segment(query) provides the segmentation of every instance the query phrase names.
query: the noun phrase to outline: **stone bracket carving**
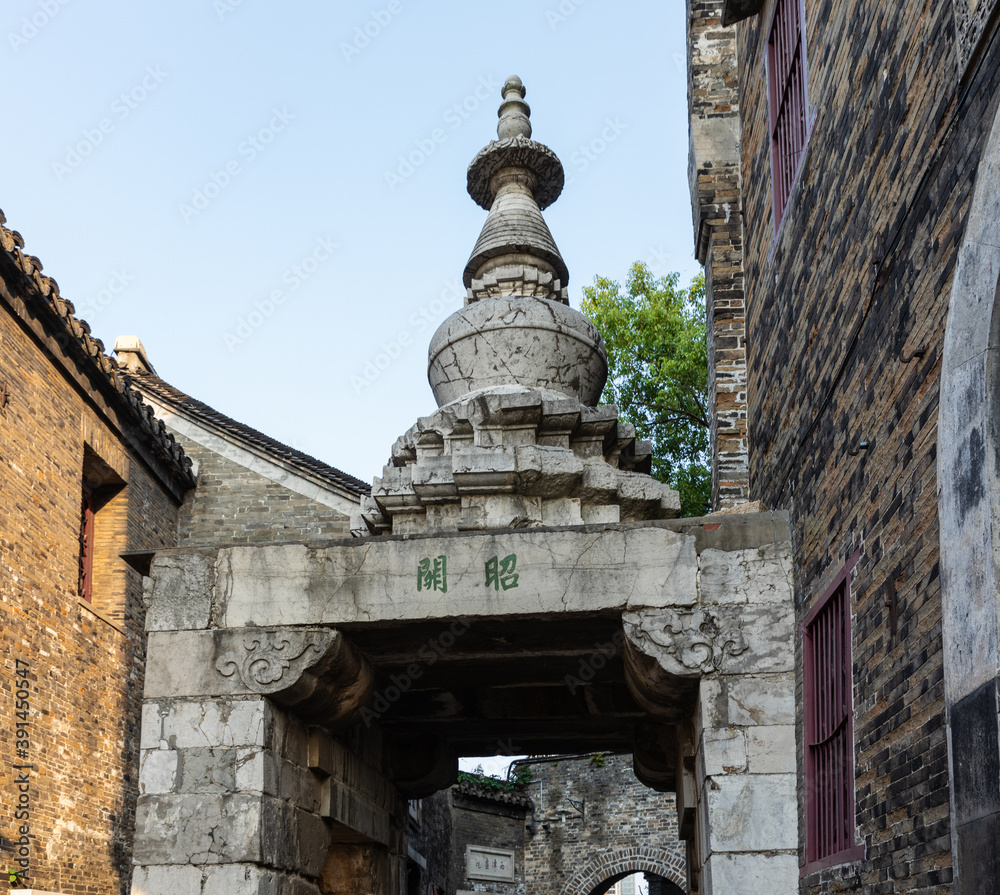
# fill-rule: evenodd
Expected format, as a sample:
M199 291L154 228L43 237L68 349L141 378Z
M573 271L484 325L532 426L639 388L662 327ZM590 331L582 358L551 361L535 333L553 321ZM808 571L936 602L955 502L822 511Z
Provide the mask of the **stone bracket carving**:
M336 635L335 631L322 631L256 630L243 635L242 648L229 649L218 658L215 666L223 676L229 677L237 673L246 688L253 692L268 695L287 688L290 682L298 681L306 667L314 663L324 654Z
M794 609L789 599L776 602L714 605L710 607L658 609L623 614L626 681L638 704L658 719L675 721L689 711L696 696L698 678L712 674L735 675L788 672L794 670Z
M631 613L622 616L627 638L648 655L653 655L665 671L679 677L695 677L722 670L727 657L738 656L748 650L748 644L736 620L720 618L703 609L687 610L665 610L654 615Z
M331 726L350 722L370 699L374 688L372 671L363 656L336 629L314 628L251 628L217 632L215 636L215 668L225 678L237 677L247 691L268 696L306 720Z

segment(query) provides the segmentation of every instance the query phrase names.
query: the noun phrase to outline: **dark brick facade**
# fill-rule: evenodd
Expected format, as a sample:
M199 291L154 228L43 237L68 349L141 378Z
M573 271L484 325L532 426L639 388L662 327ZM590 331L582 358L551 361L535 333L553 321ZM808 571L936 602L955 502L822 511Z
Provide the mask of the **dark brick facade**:
M853 643L857 834L866 859L803 877L802 892L951 892L953 876L948 754L944 687L937 480L938 410L945 318L979 160L996 111L1000 53L988 34L962 81L952 2L880 4L850 0L806 1L806 52L811 133L781 228L774 233L766 72L767 26L775 0L767 0L760 12L736 25L746 288L750 498L790 511L794 535L798 614L800 622L854 552L861 554L851 582ZM701 3L691 3L695 16L706 14ZM798 740L804 750L800 710Z

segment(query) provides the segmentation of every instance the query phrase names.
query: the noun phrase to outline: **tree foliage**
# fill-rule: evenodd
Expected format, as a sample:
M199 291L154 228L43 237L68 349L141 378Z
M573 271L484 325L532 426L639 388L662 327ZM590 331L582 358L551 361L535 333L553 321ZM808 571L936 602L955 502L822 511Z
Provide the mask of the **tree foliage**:
M678 288L679 274L673 273L657 279L643 262L634 263L622 288L618 282L597 276L593 286L585 287L582 309L603 335L608 353L609 376L601 402L617 404L621 418L635 426L639 438L653 442L652 474L680 492L682 516L702 515L711 509L711 480L709 453L710 413L708 391L704 277L700 273L686 289Z

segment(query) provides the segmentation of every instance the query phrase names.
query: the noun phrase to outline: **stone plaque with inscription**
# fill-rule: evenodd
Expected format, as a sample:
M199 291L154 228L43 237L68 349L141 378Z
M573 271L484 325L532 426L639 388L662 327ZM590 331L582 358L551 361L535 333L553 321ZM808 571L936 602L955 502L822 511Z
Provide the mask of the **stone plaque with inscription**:
M510 850L505 850L469 845L467 849L466 861L467 865L467 877L473 879L501 880L514 881L514 852Z

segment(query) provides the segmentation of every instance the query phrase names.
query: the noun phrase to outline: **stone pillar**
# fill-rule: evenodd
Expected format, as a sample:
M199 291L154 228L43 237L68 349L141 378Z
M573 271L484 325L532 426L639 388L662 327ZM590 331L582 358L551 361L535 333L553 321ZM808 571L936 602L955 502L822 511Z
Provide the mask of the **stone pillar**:
M699 895L795 895L798 891L798 828L794 710L794 672L770 674L722 675L701 680L696 718L695 794L697 798L692 868L700 877Z
M321 873L332 835L320 815L321 782L308 768L308 736L305 727L263 698L146 701L143 714L140 784L132 895L223 895L231 892L308 895L320 895L314 882Z
M740 153L740 120L735 29L722 27L722 0L688 0L688 93L690 116L689 177L697 259L705 266L710 402L712 409L712 501L715 509L737 506L749 500L749 469L748 460L744 272Z
M388 756L378 728L353 723L357 710L371 697L371 673L365 661L336 630L314 626L283 629L217 628L211 624L214 556L196 551L158 556L147 601L148 652L141 737L140 794L138 799L132 895L352 895L356 892L398 893L405 856L405 801L386 775Z
M698 596L690 607L640 611L623 615L626 640L625 660L630 687L642 707L663 719L663 737L636 743L636 769L651 778L656 771L675 780L681 836L689 841L689 883L697 895L795 895L798 891L798 814L795 730L795 622L790 581L791 549L786 520L774 516L776 542L765 547L749 547L745 533L722 537L719 529L706 527L698 559ZM677 693L691 692L691 724L678 717ZM663 758L668 723L676 727L675 759L668 764Z

